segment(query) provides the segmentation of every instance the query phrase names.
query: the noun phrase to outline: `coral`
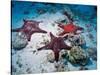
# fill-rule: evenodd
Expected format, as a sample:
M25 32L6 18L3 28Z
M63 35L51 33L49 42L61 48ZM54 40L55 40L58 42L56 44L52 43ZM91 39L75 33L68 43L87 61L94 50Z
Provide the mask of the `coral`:
M68 54L68 60L73 64L78 64L83 65L83 66L87 64L88 60L88 58L89 58L87 53L85 51L85 49L84 51L81 47L77 46L74 46L70 51Z

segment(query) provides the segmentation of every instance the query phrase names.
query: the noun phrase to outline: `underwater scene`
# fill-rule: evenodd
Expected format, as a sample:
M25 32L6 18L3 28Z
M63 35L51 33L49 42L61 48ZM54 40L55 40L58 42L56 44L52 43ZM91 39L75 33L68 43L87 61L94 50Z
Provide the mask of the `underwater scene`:
M69 4L52 3L40 2L20 1L11 1L11 71L12 75L29 74L42 73L61 72L77 71L92 70L96 70L97 68L97 6L89 5Z

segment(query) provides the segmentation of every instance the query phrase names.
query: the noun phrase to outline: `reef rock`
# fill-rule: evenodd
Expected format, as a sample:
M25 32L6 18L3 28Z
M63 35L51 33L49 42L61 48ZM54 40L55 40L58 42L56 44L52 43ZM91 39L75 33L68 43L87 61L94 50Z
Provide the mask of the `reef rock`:
M13 42L12 40L12 45L13 49L17 50L21 50L21 49L25 48L28 43L27 37L22 33L18 32L20 33L16 33L16 37L15 35Z
M47 61L51 62L52 63L53 63L55 58L54 55L53 51L47 55ZM50 49L50 51L51 51L51 50Z
M86 50L84 50L79 46L74 46L68 53L68 59L73 65L78 64L83 66L87 64L88 60L88 54L84 51Z
M80 35L75 35L71 36L67 36L69 37L67 39L71 42L72 46L81 46L84 50L86 47L86 42L84 36Z

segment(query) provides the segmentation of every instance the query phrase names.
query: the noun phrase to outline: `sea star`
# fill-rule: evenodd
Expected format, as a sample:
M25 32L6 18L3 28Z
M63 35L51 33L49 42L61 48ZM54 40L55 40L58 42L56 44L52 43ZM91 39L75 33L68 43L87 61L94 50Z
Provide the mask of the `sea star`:
M74 25L75 24L71 23L64 25L60 23L59 24L58 26L64 30L60 35L63 35L67 33L74 33L75 34L82 33L84 29L82 27ZM81 32L78 32L79 31Z
M80 32L78 32L78 34L83 32L84 29L82 27L74 25L73 22L74 20L71 16L67 11L64 11L63 14L64 15L68 18L68 21L69 23L65 25L61 24L63 23L58 23L58 26L64 30L60 35L63 35L67 33L72 33L77 34L78 29Z
M23 20L24 22L23 26L20 28L12 29L12 32L21 32L25 34L29 42L31 38L31 37L33 33L47 33L47 32L39 28L39 23L43 22L42 21L38 22L39 21L29 20Z
M43 48L47 49L51 49L54 53L55 57L55 61L58 62L59 58L59 53L62 49L66 49L70 50L72 48L70 46L66 45L63 38L61 37L55 37L50 31L51 42L50 42L46 45L38 49L38 50L45 49Z

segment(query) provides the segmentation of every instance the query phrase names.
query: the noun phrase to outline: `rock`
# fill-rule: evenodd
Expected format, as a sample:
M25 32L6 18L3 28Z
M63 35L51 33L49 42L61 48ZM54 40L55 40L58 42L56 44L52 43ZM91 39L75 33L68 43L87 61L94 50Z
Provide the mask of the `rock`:
M67 51L66 50L62 50L61 52L60 50L59 57L59 61L58 61L56 66L55 66L57 70L57 72L69 71L68 70L68 66L66 58L67 58Z
M57 72L62 72L70 70L69 69L67 62L67 60L62 58L63 59L60 59L58 63L57 61L55 65Z
M16 35L13 40L12 43L12 45L13 49L18 50L20 50L26 47L28 43L27 37L22 33L16 33Z
M47 61L51 62L49 63L54 63L54 58L55 60L54 53L52 52L48 54L47 57Z
M63 59L63 64L67 65L65 64L67 64L67 59L66 61L67 55L68 55L67 50L62 50L61 52L60 50L59 57L59 61L62 61Z
M78 69L81 70L88 70L88 68L83 66L82 66Z
M57 72L62 72L66 70L65 67L65 65L60 63L59 65L58 63Z
M71 41L72 45L75 46L82 46L80 47L85 48L86 47L86 43L85 38L81 35L73 35L75 36L70 36L69 35L68 40Z
M79 46L74 46L69 52L67 57L68 59L73 65L78 64L83 66L87 64L88 62L88 55L85 51L84 49L83 49Z

